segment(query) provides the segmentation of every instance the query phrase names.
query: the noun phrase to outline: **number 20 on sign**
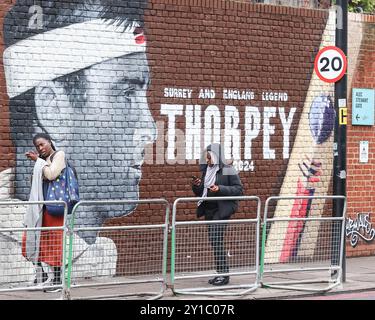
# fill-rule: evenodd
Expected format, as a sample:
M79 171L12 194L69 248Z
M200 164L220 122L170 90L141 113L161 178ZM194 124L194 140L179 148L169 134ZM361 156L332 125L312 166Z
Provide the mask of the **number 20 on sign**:
M339 81L344 75L346 71L347 67L347 59L344 53L340 48L333 46L328 46L320 50L317 55L314 62L314 69L316 73L321 80L326 82L333 83Z

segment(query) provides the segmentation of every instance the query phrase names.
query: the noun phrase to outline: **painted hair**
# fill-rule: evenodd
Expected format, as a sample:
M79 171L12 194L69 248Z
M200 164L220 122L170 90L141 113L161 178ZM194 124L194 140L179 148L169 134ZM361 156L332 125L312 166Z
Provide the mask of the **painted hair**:
M30 0L16 0L14 6L9 10L4 18L3 30L4 45L5 49L21 41L42 33L80 23L88 22L95 19L102 19L108 22L125 28L136 21L141 28L144 24L144 12L149 0L65 0L61 1L51 0L40 1ZM14 192L16 197L26 201L29 197L28 172L32 169L30 162L24 157L24 153L30 148L30 137L34 136L36 127L43 132L47 132L37 115L35 101L35 87L10 99L9 102L11 129L11 138L14 144L16 157ZM71 103L76 107L81 107L85 102L85 83L82 79L85 68L55 79L62 83ZM30 28L29 24L36 13L29 12L33 7L41 9L41 24L34 28ZM43 138L52 142L51 138L48 134L44 135L38 134L32 139ZM51 148L55 149L53 142Z
M147 7L148 0L67 0L59 1L53 0L37 1L41 10L42 16L42 23L40 27L34 29L29 27L30 18L33 16L28 10L36 4L35 0L17 0L15 4L8 12L4 20L4 41L6 47L26 38L58 28L61 28L69 25L100 18L106 20L111 21L117 25L123 25L125 28L136 21L143 27L144 21L144 12Z

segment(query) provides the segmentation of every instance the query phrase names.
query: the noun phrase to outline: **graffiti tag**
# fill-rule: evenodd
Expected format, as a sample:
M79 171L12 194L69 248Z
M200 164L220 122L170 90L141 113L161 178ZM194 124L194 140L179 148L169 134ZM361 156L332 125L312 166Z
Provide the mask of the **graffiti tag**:
M357 245L360 238L367 242L374 240L375 236L375 230L372 226L370 219L370 213L357 213L357 219L353 220L351 218L347 218L346 223L346 237L349 237L351 246L354 247Z

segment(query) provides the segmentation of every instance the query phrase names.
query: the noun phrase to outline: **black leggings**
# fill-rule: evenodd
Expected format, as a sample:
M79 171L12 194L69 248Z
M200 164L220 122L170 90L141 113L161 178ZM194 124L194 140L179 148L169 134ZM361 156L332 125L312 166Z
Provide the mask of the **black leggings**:
M227 262L227 256L226 251L224 245L224 236L226 228L227 223L218 223L214 224L208 224L208 234L211 246L213 248L216 267L216 271L219 273L229 273L229 268Z
M227 223L215 223L211 224L208 224L208 235L210 243L213 249L215 261L216 269L217 273L229 273L229 268L227 262L227 256L224 244L224 237L226 229ZM205 220L219 220L216 218L218 215L218 205L216 201L207 201L203 203L205 212Z

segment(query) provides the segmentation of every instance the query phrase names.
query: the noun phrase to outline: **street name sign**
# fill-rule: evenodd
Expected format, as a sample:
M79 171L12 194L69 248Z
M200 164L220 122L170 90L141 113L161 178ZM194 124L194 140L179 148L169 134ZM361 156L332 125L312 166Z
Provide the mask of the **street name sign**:
M374 125L374 112L375 104L374 106L375 96L375 90L371 89L353 88L352 93L352 125Z

